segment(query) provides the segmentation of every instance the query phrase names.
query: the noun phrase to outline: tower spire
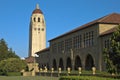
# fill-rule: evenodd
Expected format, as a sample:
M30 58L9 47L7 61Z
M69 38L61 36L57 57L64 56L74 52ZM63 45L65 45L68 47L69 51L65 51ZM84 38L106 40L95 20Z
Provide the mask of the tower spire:
M39 4L36 4L36 9L39 9Z
M36 7L32 14L34 14L38 13L43 14L41 10L40 9L39 4L36 4Z

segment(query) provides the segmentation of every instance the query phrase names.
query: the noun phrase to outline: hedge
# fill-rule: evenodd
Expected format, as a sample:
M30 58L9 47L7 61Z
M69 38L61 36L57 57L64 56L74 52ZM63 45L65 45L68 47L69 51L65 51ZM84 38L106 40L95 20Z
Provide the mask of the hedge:
M7 76L21 76L21 72L9 72L8 71Z
M58 79L60 80L118 80L116 79L110 78L106 78L93 76L63 76Z

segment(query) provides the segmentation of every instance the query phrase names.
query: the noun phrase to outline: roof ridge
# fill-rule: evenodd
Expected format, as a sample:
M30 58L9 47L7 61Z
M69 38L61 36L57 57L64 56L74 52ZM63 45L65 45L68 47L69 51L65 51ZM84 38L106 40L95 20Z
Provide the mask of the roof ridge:
M98 22L101 22L105 19L109 17L114 14L118 14L116 13L113 13L109 14L105 16L101 17L100 21L99 19Z
M72 33L82 29L86 28L91 25L96 24L104 23L109 24L120 24L120 14L118 13L113 13L109 14L105 16L104 16L92 21L82 25L76 28L65 33L50 40L48 41L51 41L64 36ZM119 18L117 21L116 18ZM109 20L109 18L110 18L110 19Z

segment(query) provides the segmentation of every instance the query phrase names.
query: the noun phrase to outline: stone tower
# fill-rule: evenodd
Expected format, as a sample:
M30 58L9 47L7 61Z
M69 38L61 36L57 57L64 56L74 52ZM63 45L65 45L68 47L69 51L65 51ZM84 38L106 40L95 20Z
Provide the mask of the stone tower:
M45 48L46 48L46 26L44 17L43 13L40 9L38 4L37 3L36 8L32 13L31 20L30 19L30 24L29 39L29 56L36 56L34 54L39 51Z

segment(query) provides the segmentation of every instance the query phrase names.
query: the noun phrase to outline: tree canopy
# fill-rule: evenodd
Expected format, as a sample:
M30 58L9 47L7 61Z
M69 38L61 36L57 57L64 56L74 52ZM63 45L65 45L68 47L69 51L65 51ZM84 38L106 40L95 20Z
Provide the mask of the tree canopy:
M20 72L21 70L26 68L26 62L25 61L18 58L9 58L5 60L2 60L0 63L0 71L3 72Z
M104 56L106 64L106 65L108 72L113 73L119 73L120 71L120 61L119 63L120 59L120 25L119 25L116 30L113 34L111 38L110 39L111 42L109 50L108 48L105 48L104 51Z
M19 58L19 56L17 56L13 50L11 49L13 48L8 48L8 46L4 39L1 39L0 42L0 61L5 59L12 58Z
M20 59L19 56L16 55L15 51L12 50L12 48L8 48L8 46L4 39L0 39L0 75L3 74L1 75L5 75L9 72L19 72L23 69L25 69L27 65L26 62Z

